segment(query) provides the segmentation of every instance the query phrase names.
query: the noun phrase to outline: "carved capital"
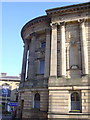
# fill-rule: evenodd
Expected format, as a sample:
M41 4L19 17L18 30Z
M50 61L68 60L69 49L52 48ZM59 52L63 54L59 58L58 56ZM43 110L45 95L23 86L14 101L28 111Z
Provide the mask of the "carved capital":
M65 21L61 22L57 23L62 26L65 26Z
M84 18L82 19L78 19L79 24L80 23L83 23L87 20Z
M50 25L52 28L53 29L57 28L58 23L50 23Z

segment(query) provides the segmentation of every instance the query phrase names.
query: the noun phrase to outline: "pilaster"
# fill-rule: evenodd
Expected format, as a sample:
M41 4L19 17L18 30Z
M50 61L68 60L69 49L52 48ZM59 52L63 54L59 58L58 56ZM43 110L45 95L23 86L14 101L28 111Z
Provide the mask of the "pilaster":
M51 38L51 53L50 66L50 76L57 76L57 23L53 23L55 24L51 24L52 29Z
M61 76L66 76L66 52L65 39L65 22L60 22L61 32Z
M44 77L49 77L49 73L50 65L50 29L46 29L46 43L45 56L45 70Z
M88 74L88 54L87 45L86 36L85 23L85 19L79 19L78 21L80 25L80 29L81 39L81 44L82 58L82 72L84 75Z

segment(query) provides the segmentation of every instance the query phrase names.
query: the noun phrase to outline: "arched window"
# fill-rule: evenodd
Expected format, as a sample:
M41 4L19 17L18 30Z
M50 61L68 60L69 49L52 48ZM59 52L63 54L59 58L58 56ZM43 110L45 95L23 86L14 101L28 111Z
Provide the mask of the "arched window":
M80 112L80 96L78 92L73 92L71 95L71 111L78 112Z
M38 93L37 92L34 96L34 108L40 109L40 94Z

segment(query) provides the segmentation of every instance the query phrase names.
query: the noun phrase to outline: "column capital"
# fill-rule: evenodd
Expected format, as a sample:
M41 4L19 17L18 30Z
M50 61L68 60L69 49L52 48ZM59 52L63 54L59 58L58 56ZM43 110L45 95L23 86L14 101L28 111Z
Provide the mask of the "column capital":
M63 22L59 22L58 25L65 26L65 21L61 21Z
M78 19L79 24L80 23L83 23L87 20L84 18L80 19Z
M58 23L50 23L50 26L54 29L57 27Z

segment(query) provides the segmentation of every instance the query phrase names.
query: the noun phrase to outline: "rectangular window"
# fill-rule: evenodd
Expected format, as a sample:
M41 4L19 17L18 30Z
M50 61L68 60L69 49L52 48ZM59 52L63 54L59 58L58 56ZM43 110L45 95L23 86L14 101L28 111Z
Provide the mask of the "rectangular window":
M40 74L44 74L44 67L45 61L44 60L40 60Z
M41 48L45 48L46 46L46 42L41 42Z

